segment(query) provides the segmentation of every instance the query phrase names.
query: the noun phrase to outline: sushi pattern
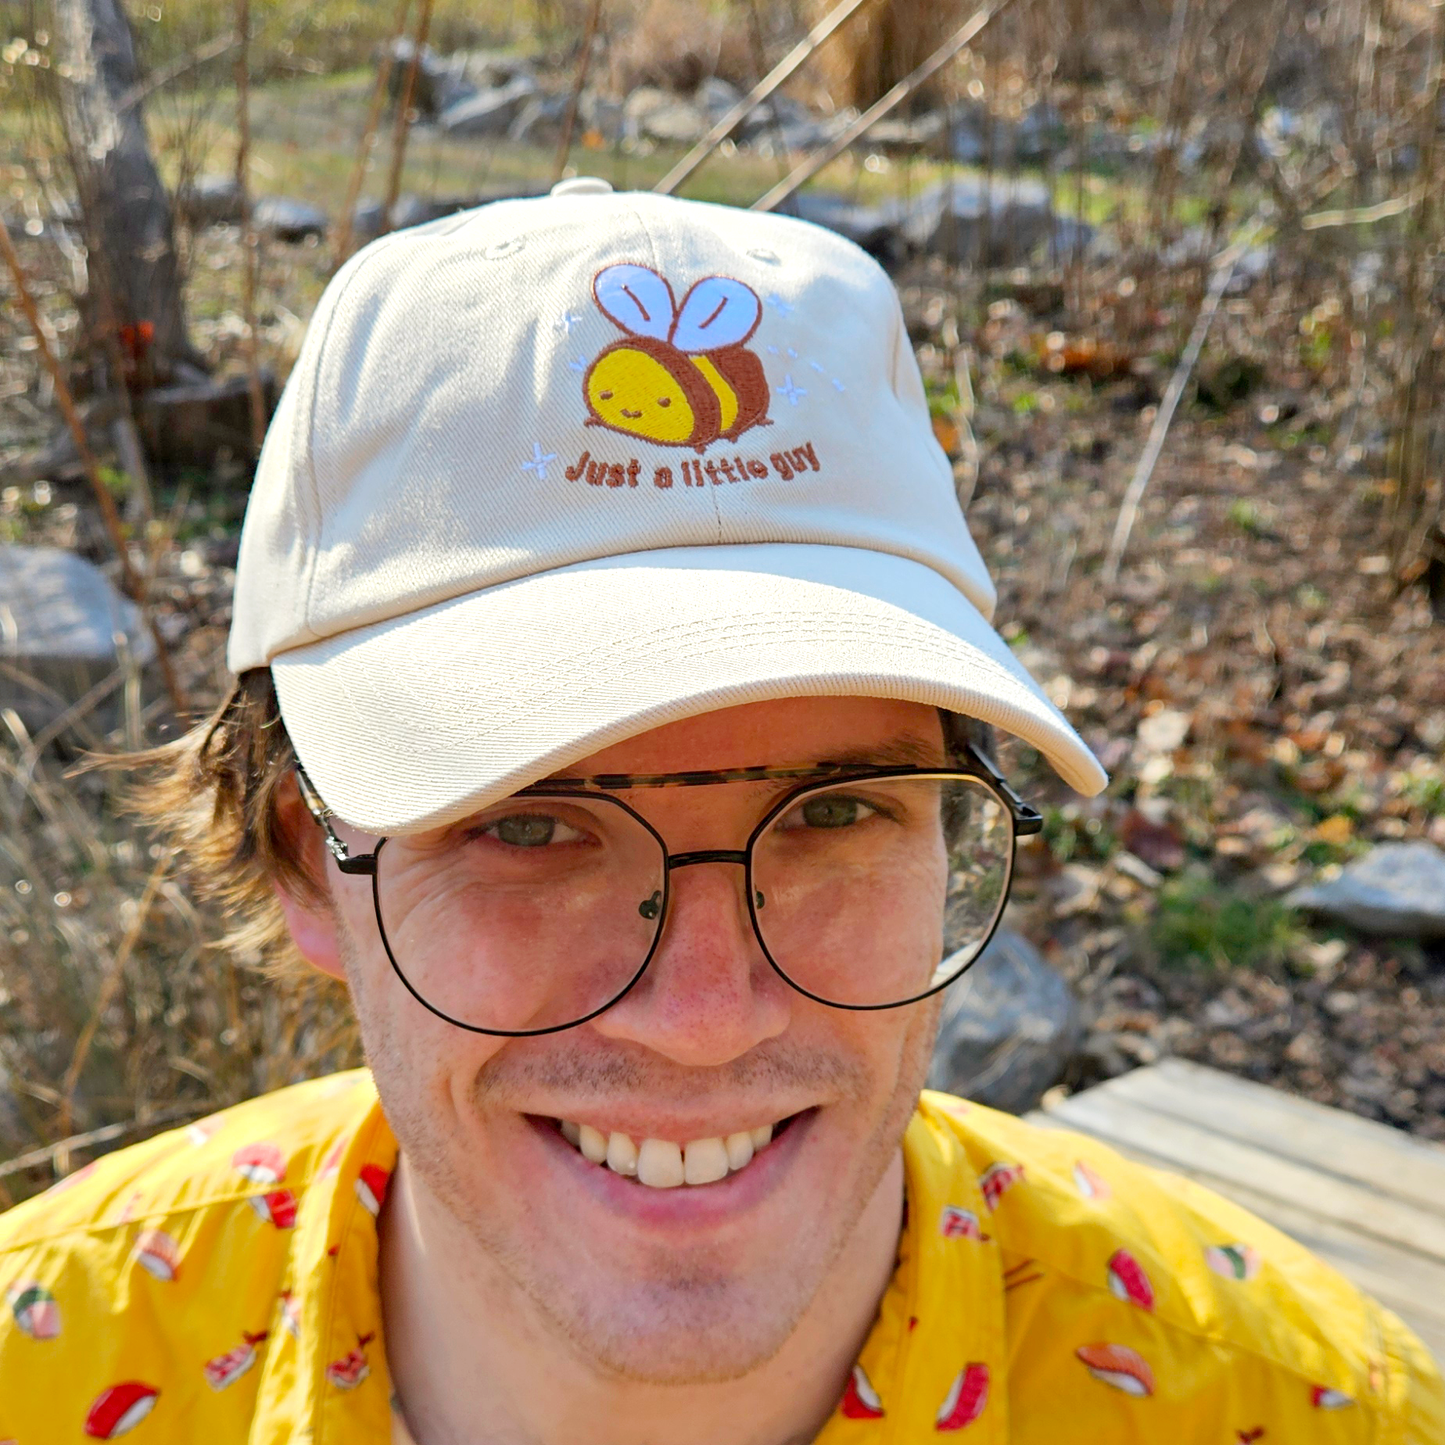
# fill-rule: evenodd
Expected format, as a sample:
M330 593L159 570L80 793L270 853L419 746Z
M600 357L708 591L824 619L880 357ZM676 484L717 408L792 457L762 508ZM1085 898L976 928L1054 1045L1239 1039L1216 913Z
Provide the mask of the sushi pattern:
M997 1162L988 1167L978 1181L987 1208L991 1211L996 1210L1000 1201L1006 1192L1019 1183L1024 1177L1024 1165L1015 1163Z
M168 1320L199 1286L216 1284L215 1316L183 1321L155 1355L132 1354L136 1342L104 1335L87 1293L42 1249L5 1283L0 1334L0 1445L50 1439L46 1423L8 1418L16 1384L11 1360L61 1369L69 1399L46 1403L65 1414L66 1438L165 1440L186 1425L197 1398L211 1411L252 1411L270 1388L269 1348L292 1370L298 1359L315 1360L315 1385L348 1423L376 1404L374 1374L384 1378L374 1314L345 1305L334 1314L307 1290L352 1290L359 1270L374 1260L374 1222L385 1207L392 1176L378 1149L352 1135L297 1143L282 1125L258 1130L236 1116L191 1177L219 1180L210 1226L192 1228L189 1214L152 1183L143 1192L110 1166L89 1192L99 1200L91 1229L111 1232L101 1253L115 1289ZM991 1439L1011 1401L994 1339L948 1306L981 1279L998 1279L1006 1311L1035 1310L1048 1332L1052 1385L1077 1403L1080 1433L1094 1439L1101 1421L1148 1438L1171 1439L1175 1420L1204 1383L1189 1340L1145 1315L1172 1315L1208 1267L1241 1310L1268 1308L1280 1282L1255 1248L1224 1233L1182 1244L1130 1228L1127 1166L1109 1176L1082 1158L1014 1153L991 1143L974 1168L931 1179L909 1198L904 1259L947 1275L948 1287L888 1295L876 1334L850 1372L821 1445L944 1434ZM1344 1443L1376 1438L1382 1407L1398 1379L1388 1361L1337 1371L1335 1384L1309 1384L1312 1372L1291 1374L1283 1390L1230 1392L1230 1415L1216 1420L1214 1437L1241 1445L1262 1445L1324 1433ZM1074 1229L1078 1268L1063 1272L1038 1235L1054 1202ZM268 1292L273 1312L241 1310L261 1261L279 1262ZM301 1196L317 1227L283 1240L270 1231L294 1229ZM304 1312L314 1356L295 1354ZM300 1424L288 1416L275 1438L300 1438ZM1212 1364L1203 1373L1209 1389L1229 1386ZM1025 1192L1012 1206L1003 1201L1016 1187ZM1070 1314L1082 1293L1086 1314ZM220 1125L201 1130L207 1146Z
M355 1191L363 1206L373 1218L377 1217L384 1202L390 1176L386 1170L375 1164L367 1164L362 1166L355 1184Z
M128 1433L148 1417L156 1405L160 1392L156 1386L133 1380L115 1384L102 1391L94 1400L86 1416L83 1427L85 1435L95 1439L108 1440L118 1438Z
M1127 1249L1118 1249L1108 1261L1106 1276L1109 1289L1116 1298L1151 1312L1155 1309L1155 1293L1148 1276L1137 1259Z
M882 1419L885 1413L882 1403L861 1364L855 1364L848 1380L843 1398L838 1407L839 1413L846 1419L859 1420Z
M951 1432L960 1430L978 1420L987 1404L990 1380L988 1364L975 1362L967 1365L956 1378L938 1413L934 1429L939 1432Z
M171 1235L157 1228L149 1228L141 1231L135 1240L134 1253L136 1263L155 1279L167 1283L174 1282L179 1275L181 1259L179 1246Z
M1152 1396L1155 1390L1155 1379L1149 1365L1139 1353L1128 1347L1110 1343L1094 1343L1079 1347L1075 1354L1095 1379L1126 1394L1140 1398Z
M1205 1259L1210 1269L1224 1278L1242 1282L1252 1281L1257 1275L1261 1264L1260 1254L1251 1245L1239 1243L1216 1246L1210 1246L1205 1249Z
M255 1365L257 1358L256 1346L268 1338L268 1331L253 1332L243 1332L241 1344L206 1361L203 1367L204 1378L209 1386L216 1391L224 1390L245 1374Z
M987 1240L988 1236L983 1233L979 1219L975 1212L958 1206L946 1205L940 1214L939 1233L946 1239L959 1239L981 1242Z
M251 1183L263 1186L277 1185L284 1179L286 1170L285 1160L279 1148L274 1143L265 1142L250 1144L237 1149L232 1157L232 1167Z
M247 1203L260 1218L280 1229L291 1229L295 1224L297 1212L297 1200L291 1190L285 1188L249 1197Z
M1074 1185L1079 1195L1086 1200L1100 1202L1109 1198L1112 1191L1107 1181L1091 1166L1085 1161L1081 1159L1075 1162L1072 1173Z
M325 1375L328 1383L341 1390L348 1391L353 1390L369 1377L371 1367L364 1347L375 1337L371 1332L360 1336L356 1347L326 1366Z
M5 1298L19 1329L32 1340L47 1341L57 1338L61 1331L61 1319L58 1305L53 1295L37 1282L26 1282L9 1287Z

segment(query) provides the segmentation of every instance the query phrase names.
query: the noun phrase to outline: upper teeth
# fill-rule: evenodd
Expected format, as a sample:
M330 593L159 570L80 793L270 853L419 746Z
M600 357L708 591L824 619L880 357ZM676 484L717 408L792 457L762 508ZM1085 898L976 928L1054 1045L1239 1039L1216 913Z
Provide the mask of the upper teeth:
M655 1189L712 1183L746 1166L771 1140L774 1128L771 1124L722 1136L694 1139L683 1144L647 1137L638 1142L623 1132L604 1133L590 1125L561 1120L561 1133L589 1160Z

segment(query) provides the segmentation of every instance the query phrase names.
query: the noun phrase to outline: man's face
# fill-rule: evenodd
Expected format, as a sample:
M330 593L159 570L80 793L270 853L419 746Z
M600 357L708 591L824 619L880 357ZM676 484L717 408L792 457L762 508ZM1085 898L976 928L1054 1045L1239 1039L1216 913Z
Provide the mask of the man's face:
M587 1362L622 1377L672 1382L734 1377L767 1360L792 1332L833 1268L846 1268L849 1239L892 1162L925 1075L937 1014L934 1002L879 1012L846 1012L817 1004L791 989L767 964L749 924L741 867L704 863L674 870L666 927L645 976L617 1005L585 1025L543 1037L503 1039L465 1032L435 1017L411 997L388 965L373 917L369 881L329 871L334 927L379 1093L422 1201L453 1219ZM729 709L658 729L605 750L567 771L573 776L804 765L843 755L896 761L901 747L942 765L946 757L938 714L923 705L868 699L794 699ZM586 1158L561 1130L562 1121L641 1141L719 1140L766 1125L783 1126L751 1162L717 1182L666 1189L649 1187ZM751 783L633 791L623 796L664 838L670 850L738 849L789 783ZM407 942L438 956L405 960L420 967L465 959L468 939L434 935ZM366 836L339 828L355 851L372 846Z

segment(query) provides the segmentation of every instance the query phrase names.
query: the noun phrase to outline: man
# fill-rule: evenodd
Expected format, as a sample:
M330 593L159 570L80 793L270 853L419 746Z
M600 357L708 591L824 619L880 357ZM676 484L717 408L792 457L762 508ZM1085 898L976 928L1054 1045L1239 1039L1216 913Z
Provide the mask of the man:
M965 1438L986 1441L1445 1441L1441 1380L1409 1331L1290 1241L1208 1192L1130 1164L1094 1143L921 1090L942 990L979 953L1003 911L1017 835L1039 825L983 751L986 723L1028 740L1081 792L1103 787L1100 767L987 625L994 593L958 510L892 287L861 251L801 222L568 183L544 200L504 203L385 239L349 262L323 297L272 427L244 529L231 646L237 690L211 723L164 753L150 806L208 885L351 990L371 1071L305 1083L101 1159L0 1223L0 1268L13 1316L0 1340L0 1433L19 1441L409 1441L424 1445L781 1445Z

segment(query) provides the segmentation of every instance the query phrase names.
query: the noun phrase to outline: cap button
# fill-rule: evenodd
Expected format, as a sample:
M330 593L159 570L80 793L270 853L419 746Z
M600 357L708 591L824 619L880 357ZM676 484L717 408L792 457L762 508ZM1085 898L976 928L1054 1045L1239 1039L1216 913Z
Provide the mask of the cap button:
M612 194L613 188L610 182L599 177L577 176L560 181L552 187L549 194L553 196Z

